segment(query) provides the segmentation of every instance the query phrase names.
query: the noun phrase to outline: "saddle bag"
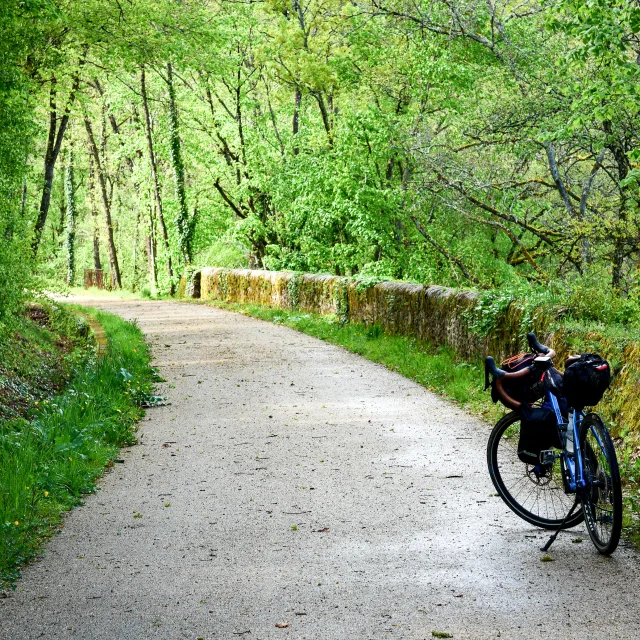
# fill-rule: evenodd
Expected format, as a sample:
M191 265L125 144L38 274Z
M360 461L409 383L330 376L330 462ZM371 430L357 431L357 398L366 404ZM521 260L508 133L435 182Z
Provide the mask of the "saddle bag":
M567 367L564 374L563 387L564 395L569 405L581 411L585 406L595 406L601 399L611 382L611 375L609 363L597 354L588 354L581 354L579 359Z

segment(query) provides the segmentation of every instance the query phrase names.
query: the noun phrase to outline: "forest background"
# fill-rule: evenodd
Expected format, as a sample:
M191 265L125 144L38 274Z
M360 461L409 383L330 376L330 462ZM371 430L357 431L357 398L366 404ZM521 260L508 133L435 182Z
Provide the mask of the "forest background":
M640 87L640 4L621 0L3 0L0 9L0 324L6 327L30 292L60 283L81 284L83 268L103 268L112 286L149 294L173 292L186 266L253 267L351 275L364 280L397 279L481 290L491 299L561 300L568 311L595 322L640 327L639 265Z

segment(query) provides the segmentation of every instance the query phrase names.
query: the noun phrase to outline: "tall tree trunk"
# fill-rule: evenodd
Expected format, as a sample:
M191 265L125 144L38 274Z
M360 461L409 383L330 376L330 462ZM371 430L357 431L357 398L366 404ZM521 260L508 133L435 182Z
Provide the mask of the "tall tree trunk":
M139 273L137 261L137 250L139 237L140 212L138 208L136 212L134 232L133 245L132 257L133 267L133 273L131 290L134 292L138 289L138 281Z
M26 216L27 198L28 193L27 188L27 181L26 176L23 179L22 197L21 202L21 216L23 220Z
M67 163L65 175L66 211L66 238L67 260L67 274L66 281L68 285L73 285L75 277L75 244L76 222L76 209L73 160L73 151L70 149Z
M99 233L98 214L95 199L95 170L93 157L90 153L89 158L89 167L88 188L90 204L91 214L93 222L93 261L95 270L102 270L100 256Z
M175 178L176 197L178 202L178 214L176 219L180 248L184 264L187 265L191 263L192 226L187 209L184 167L181 152L181 145L179 131L178 112L173 77L172 64L167 63L167 79L169 98L170 156Z
M311 93L316 99L320 110L323 123L327 136L329 147L332 148L333 146L333 139L331 123L329 115L326 106L323 95L320 91L315 91Z
M620 200L618 210L618 219L614 234L614 240L612 274L612 288L625 292L623 280L623 271L626 254L626 246L629 241L625 228L628 218L629 186L619 186ZM618 186L626 179L631 168L629 159L626 153L622 142L616 134L610 121L603 121L603 128L607 135L609 140L607 147L614 157L618 174Z
M89 118L85 116L84 121L89 144L89 151L93 156L104 209L107 234L107 249L110 265L112 286L118 289L121 289L121 277L113 234L113 228L110 203L108 198L106 180L92 128Z
M299 114L302 98L302 94L300 89L297 85L295 89L294 107L293 120L292 125L292 129L294 140L294 147L293 151L294 155L299 155L299 148L297 144L295 144L296 139L299 129Z
M146 78L144 66L142 67L140 81L141 89L141 93L145 118L145 130L153 187L153 192L157 215L158 222L167 258L167 269L172 296L174 292L172 260L168 236L163 214L163 209L157 170L157 166L154 149L151 126L151 122L146 85ZM154 285L157 286L157 282L155 262L155 250L154 252Z
M154 216L154 204L152 200L149 209L149 236L147 236L146 246L149 268L150 273L152 280L153 286L156 291L158 286L157 273L156 248L155 214Z
M86 46L79 61L79 67L74 77L71 90L63 116L58 120L57 107L57 78L52 74L50 81L49 108L49 129L45 154L43 187L40 206L34 230L34 235L31 246L34 256L36 256L49 210L55 165L59 154L64 136L69 120L71 107L74 102L79 87L80 79L79 69L83 66L87 51Z

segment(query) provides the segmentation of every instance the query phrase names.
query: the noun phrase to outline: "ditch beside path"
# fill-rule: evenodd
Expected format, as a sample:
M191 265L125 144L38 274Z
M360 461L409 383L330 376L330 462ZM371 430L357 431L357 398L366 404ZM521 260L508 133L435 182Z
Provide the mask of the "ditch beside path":
M640 638L640 566L638 555L623 544L611 559L598 556L582 528L561 535L552 549L553 562L541 562L540 547L548 535L518 519L496 496L486 468L485 450L489 427L411 381L341 349L288 329L210 307L183 303L76 298L80 301L137 320L152 345L155 365L167 382L158 386L172 405L149 409L139 431L140 445L122 451L122 460L100 481L100 491L66 517L65 527L48 545L42 560L24 570L16 592L0 602L0 639L192 639L429 639L434 631L452 634L455 639L538 638L551 634L569 638Z

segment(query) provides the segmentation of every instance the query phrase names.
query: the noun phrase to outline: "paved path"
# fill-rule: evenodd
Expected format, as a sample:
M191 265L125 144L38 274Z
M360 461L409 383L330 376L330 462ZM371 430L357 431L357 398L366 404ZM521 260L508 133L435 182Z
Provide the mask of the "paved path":
M553 550L554 562L542 563L539 548L547 535L518 520L494 494L485 466L485 445L490 428L408 380L345 351L284 328L204 306L159 302L102 300L92 304L138 320L153 346L155 363L168 382L159 386L173 405L149 410L140 430L140 445L124 451L123 460L101 482L100 491L67 517L63 531L51 541L42 560L25 570L16 592L0 602L0 638L169 639L426 639L435 631L451 633L454 638L639 638L639 557L623 545L611 560L599 556L589 542L571 544L571 538L586 532L561 535Z

